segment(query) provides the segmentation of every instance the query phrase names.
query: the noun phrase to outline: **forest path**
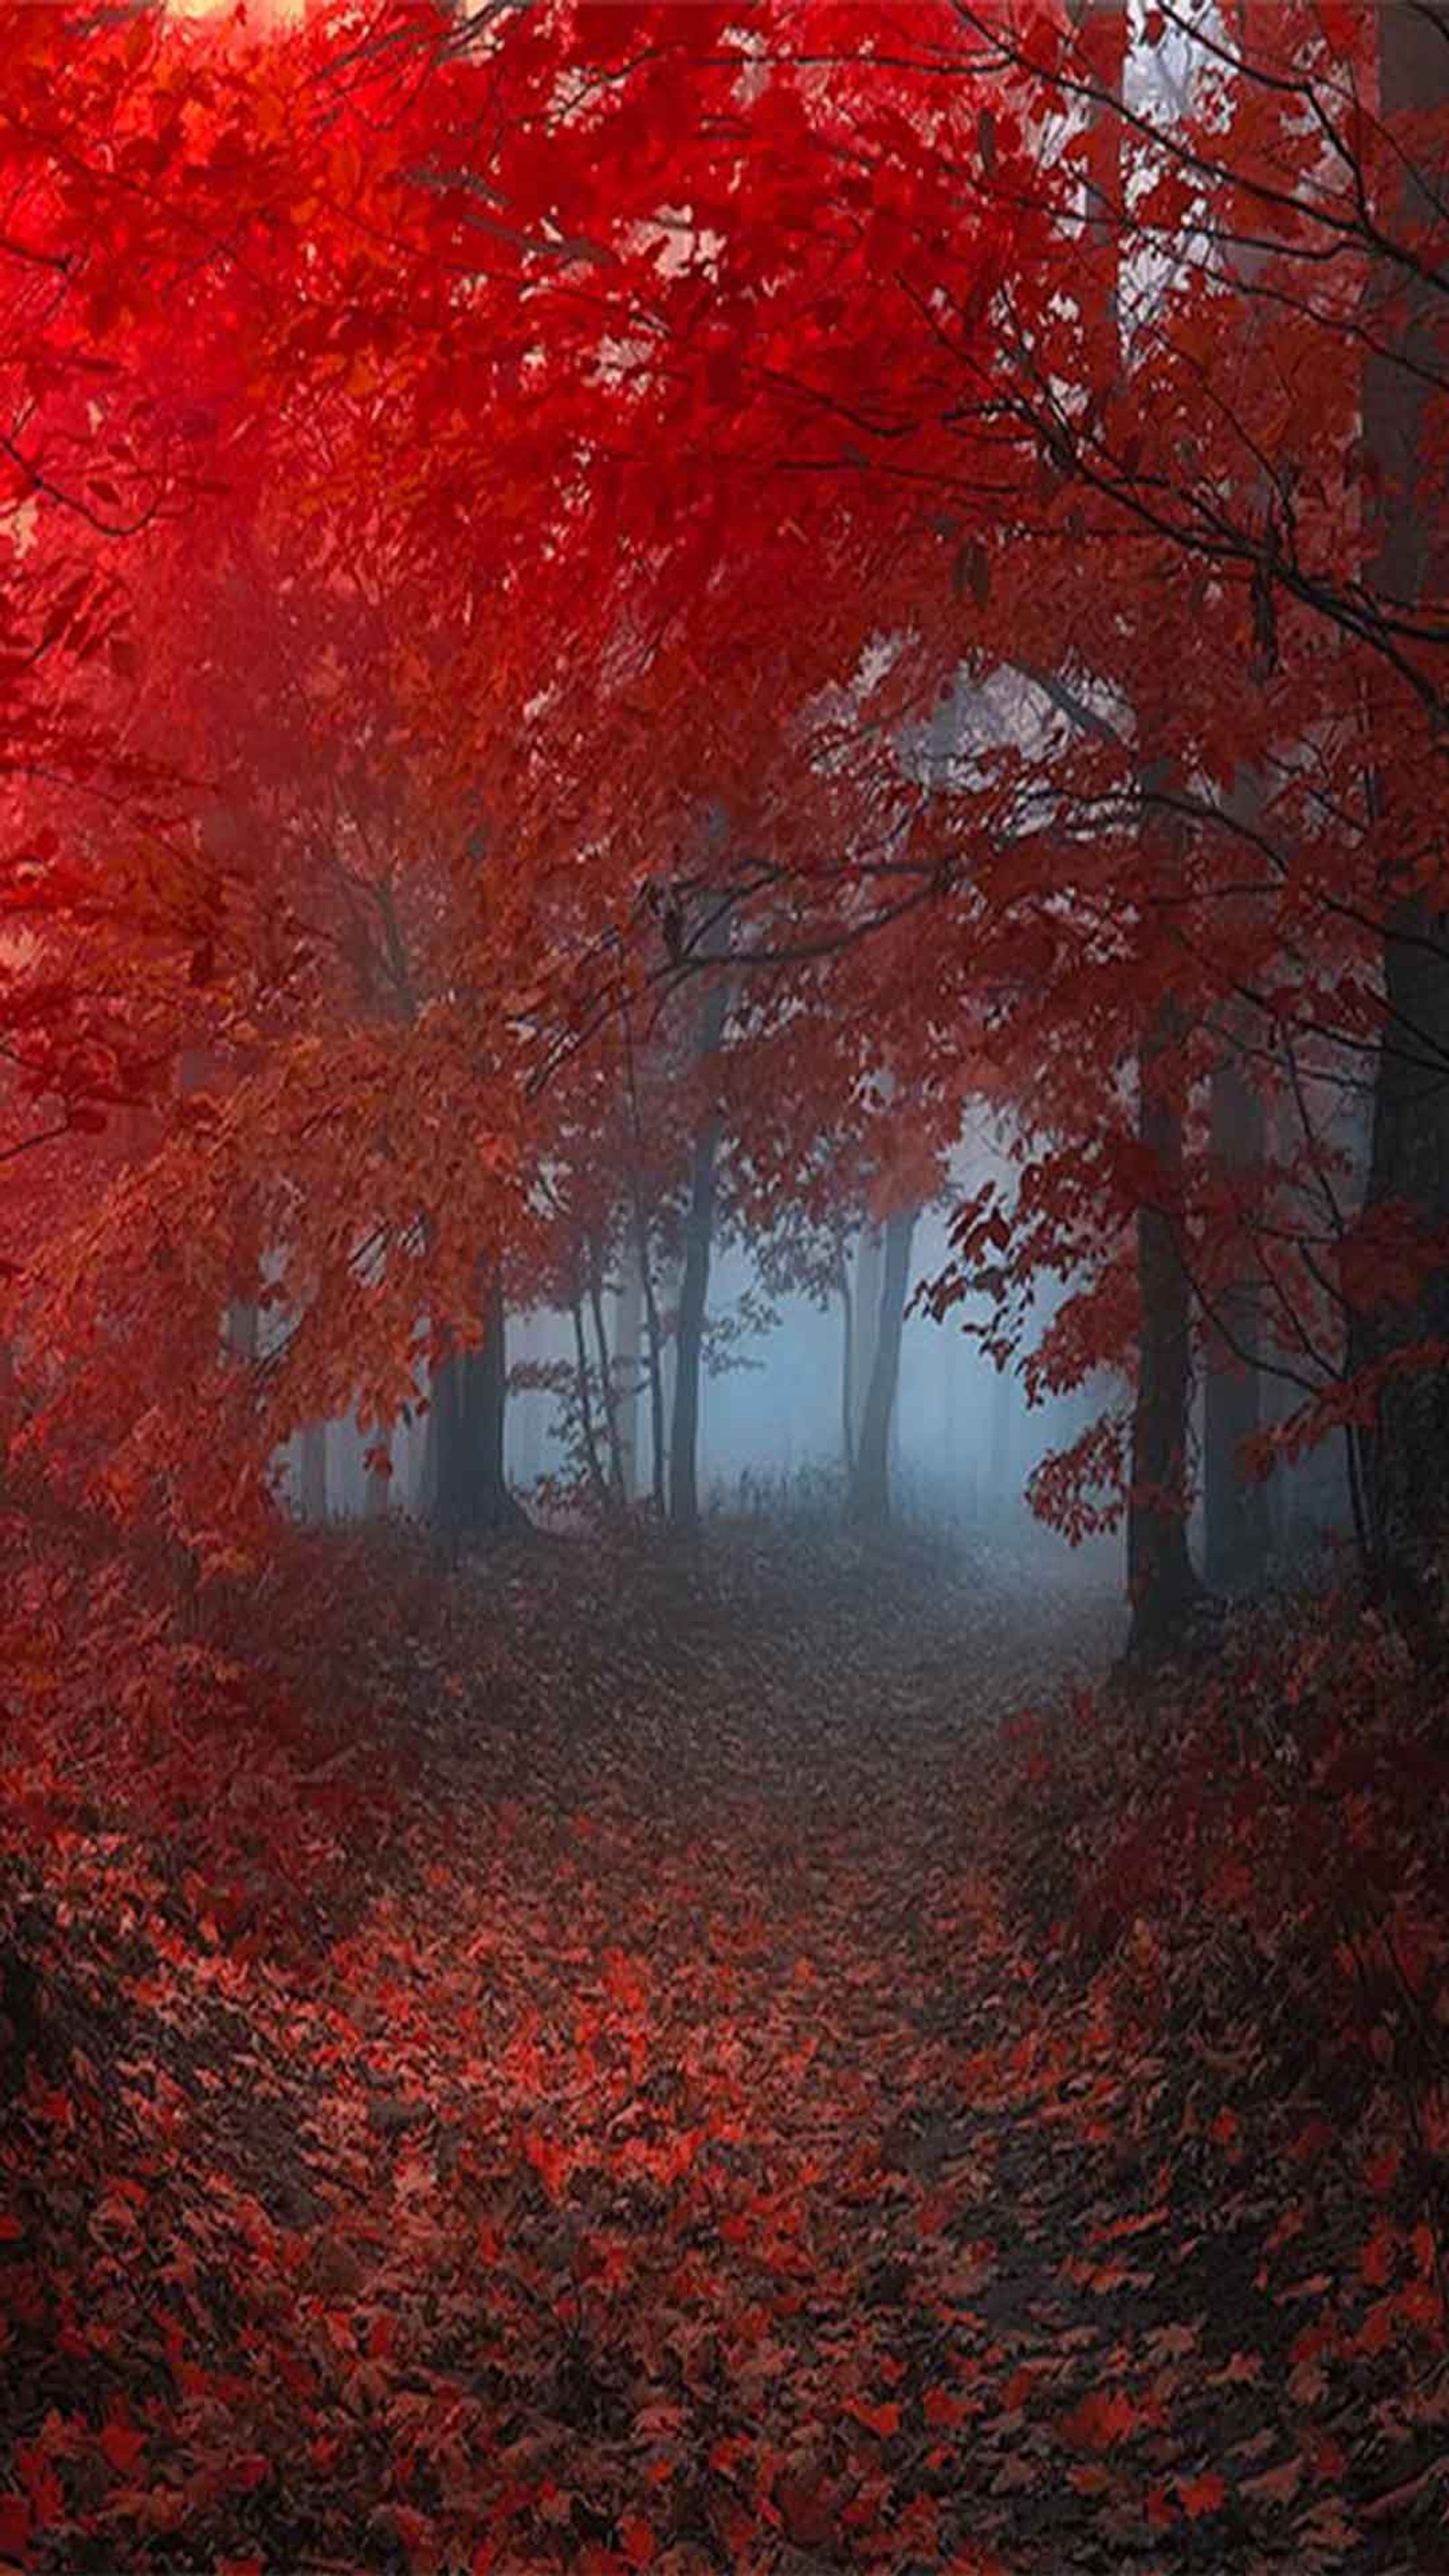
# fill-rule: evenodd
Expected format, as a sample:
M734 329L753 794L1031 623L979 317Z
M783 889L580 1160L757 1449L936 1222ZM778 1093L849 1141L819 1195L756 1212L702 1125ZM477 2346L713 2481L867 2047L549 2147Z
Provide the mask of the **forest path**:
M591 2304L601 2356L663 2326L685 2451L714 2461L681 2525L729 2563L731 2491L774 2501L782 2565L962 2566L1032 2571L1407 2568L1389 2537L1346 2520L1313 2352L1298 2343L1305 2291L1282 2286L1282 2179L1254 2177L1194 2071L1125 2052L1059 1974L1045 1975L982 1861L1000 1759L995 1725L1105 1671L1122 1633L1117 1589L1034 1552L989 1559L837 1548L807 1568L766 1545L691 1567L653 1567L529 1640L526 1704L509 1724L509 1691L462 1706L453 1795L508 1825L490 1863L525 1910L548 1874L554 1947L531 1988L544 2032L570 1961L635 2058L603 2085L556 2068L550 2130L564 2159L549 2188L624 2159L666 2194L628 2219L631 2266L646 2238L665 2268ZM682 2275L712 2320L680 2323L665 2249L693 2246Z
M48 2425L107 2420L126 2486L98 2522L30 2528L27 2564L55 2576L146 2566L192 2575L609 2576L824 2576L996 2576L1418 2570L1378 2524L1346 2514L1328 2381L1308 2340L1319 2213L1293 2212L1200 2098L1201 2067L1165 2062L1095 2016L1090 1985L1023 1927L1054 1896L1003 1885L991 1822L1009 1770L992 1721L1107 1663L1121 1627L1110 1590L924 1551L794 1550L765 1535L676 1563L537 1549L466 1570L422 1619L360 1591L334 1668L312 1650L311 1686L367 1714L280 1825L300 1853L335 1805L333 1868L300 1948L273 1939L254 1915L213 1921L221 1864L141 1893L103 1852L84 1893L94 1995L127 2017L123 2043L85 2022L87 1955L70 1937L71 2028L108 2071L82 2122L62 2129L39 2096L32 2120L47 2161L22 2210L86 2300L58 2346L36 2307L14 2331L12 2405L31 2461ZM384 1766L378 1796L354 1792L348 1765Z

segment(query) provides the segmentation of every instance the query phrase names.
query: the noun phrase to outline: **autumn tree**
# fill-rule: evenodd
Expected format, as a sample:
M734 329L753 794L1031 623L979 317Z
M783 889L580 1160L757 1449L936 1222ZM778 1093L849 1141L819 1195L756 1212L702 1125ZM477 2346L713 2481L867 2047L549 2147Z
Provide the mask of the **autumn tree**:
M647 993L661 972L645 890L664 881L724 903L740 983L762 972L846 1015L869 992L873 1059L925 1104L928 1140L948 1140L983 1079L1013 1095L1031 1184L1020 1217L1039 1259L1093 1272L1041 1366L1134 1364L1130 1235L1163 1222L1201 1334L1212 1329L1201 1249L1213 1185L1198 1107L1219 1029L1237 1013L1254 1060L1377 1044L1393 831L1364 781L1394 771L1432 810L1435 613L1363 577L1365 484L1394 485L1364 438L1363 314L1374 311L1375 363L1405 373L1395 336L1432 266L1433 211L1404 203L1393 153L1432 149L1432 119L1363 105L1375 26L1355 13L1250 14L1217 41L1151 24L1124 86L1101 18L1034 12L1029 24L921 3L885 60L824 5L793 42L743 46L725 11L657 6L631 22L563 5L474 26L423 8L384 45L321 12L262 46L233 29L117 39L155 171L146 218L160 240L205 239L174 347L119 306L99 320L143 379L205 385L222 519L295 532L314 585L385 565L386 686L362 658L358 762L446 852L447 962L412 1024L332 1033L256 1022L245 1078L208 1141L171 1139L146 1188L175 1193L180 1159L213 1209L272 1194L253 1239L282 1223L263 1148L283 1166L333 1118L356 1146L318 1169L317 1243L378 1206L378 1132L390 1134L387 1276L333 1262L326 1269L335 1377L378 1414L406 1397L413 1316L470 1313L480 1248L527 1240L555 1070ZM1378 1406L1380 1447L1434 1335L1381 1340L1391 1281L1432 1260L1433 1223L1382 1175L1330 1252L1265 1192L1256 1234L1290 1311L1326 1294L1313 1272L1347 1262L1366 1324L1352 1353L1329 1340L1279 1447ZM1179 1015L1151 1039L1156 1078L1182 1095L1181 1207L1162 1215L1158 1145L1124 1118L1116 1067L1140 1045L1144 977ZM941 795L900 758L900 736L962 678L989 715ZM479 1171L467 1222L404 1107L436 1085ZM299 1417L307 1336L273 1370L253 1440ZM717 802L731 817L729 861L684 847L681 820ZM1147 1483L1180 1519L1186 1466L1175 1430ZM245 232L216 250L217 133ZM1175 681L1146 746L1136 715L1161 672ZM1107 1425L1090 1459L1142 1487ZM1431 458L1438 385L1413 344ZM1233 804L1243 767L1259 782L1255 816ZM1081 172L1095 190L1084 252Z

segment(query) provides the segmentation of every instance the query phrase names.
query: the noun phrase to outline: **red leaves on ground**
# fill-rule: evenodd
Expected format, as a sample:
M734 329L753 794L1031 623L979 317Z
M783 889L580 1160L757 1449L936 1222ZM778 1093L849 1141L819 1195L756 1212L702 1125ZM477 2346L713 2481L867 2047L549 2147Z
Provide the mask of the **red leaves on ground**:
M846 2399L844 2409L845 2413L882 2441L888 2440L900 2431L901 2408L893 2402L872 2403L859 2399Z
M643 2569L652 2565L658 2554L658 2541L650 2525L640 2514L625 2514L618 2525L619 2549L630 2568Z
M1130 2438L1141 2428L1144 2418L1138 2407L1123 2388L1091 2391L1062 2421L1059 2428L1063 2439L1074 2445L1091 2449L1105 2450Z
M1179 2480L1176 2490L1183 2512L1189 2521L1196 2521L1220 2511L1225 2501L1227 2491L1221 2475L1215 2471L1207 2471L1189 2479Z
M119 2476L128 2478L133 2475L146 2450L146 2434L135 2426L113 2418L102 2427L99 2436L99 2445L107 2460Z
M735 1687L727 1638L687 1717L664 1635L602 1729L571 1741L551 1693L509 1744L499 1792L488 1733L418 1678L459 1669L458 1645L414 1605L405 1720L420 1753L362 1881L355 1847L333 1880L328 1941L278 1935L242 1956L215 1938L212 1887L234 1867L216 1802L185 1806L160 1729L155 1840L145 1835L145 1756L119 1734L54 1738L56 1821L36 1888L71 1926L50 1962L62 2053L19 2097L0 2149L0 2196L25 2223L1 2237L9 2390L36 2397L0 2498L2 2546L49 2576L99 2509L121 2561L162 2541L268 2567L294 2545L354 2561L393 2548L413 2566L686 2568L702 2523L717 2563L784 2569L792 2548L884 2570L906 2534L927 2563L1033 2570L1033 2554L1234 2515L1262 2541L1355 2530L1356 2452L1316 2419L1360 2389L1399 2393L1440 2335L1433 2233L1404 2195L1416 2154L1372 2055L1358 2126L1278 2168L1265 2148L1304 2126L1265 2086L1260 1951L1174 1879L1138 1897L1156 1912L1080 1963L1058 1893L1036 1934L1037 1868L1147 1826L1159 1758L1193 1869L1218 1889L1220 1847L1253 1856L1237 1903L1287 1973L1330 1907L1320 1851L1311 1889L1284 1867L1274 1834L1354 1671L1349 1648L1295 1702L1296 1758L1243 1771L1255 1687L1243 1671L1162 1718L1160 1757L1082 1710L997 1747L954 1699L936 1748L973 1790L954 1802L880 1736L881 1666L840 1661L816 1737L801 1694L798 1740L754 1706L762 1655L796 1656L801 1608ZM1355 1991L1319 1969L1295 2021L1346 2051ZM176 1723L207 1773L206 1670L180 1666ZM266 1779L292 1758L228 1707L228 1750ZM672 1825L649 1809L657 1730L668 1708L678 1765ZM284 1837L313 1833L304 1779L331 1757L312 1741L274 1818ZM1418 1887L1414 1957L1423 1993L1440 1991L1434 1912ZM384 1777L385 1729L348 1698L336 1721ZM1394 1771L1369 1765L1372 1834L1394 1852ZM548 1618L567 1617L563 1570L548 1566ZM488 1614L472 1609L477 1664L493 1652ZM912 1592L909 1630L947 1612ZM828 1620L808 1648L829 1671ZM566 1663L589 1656L586 1612Z

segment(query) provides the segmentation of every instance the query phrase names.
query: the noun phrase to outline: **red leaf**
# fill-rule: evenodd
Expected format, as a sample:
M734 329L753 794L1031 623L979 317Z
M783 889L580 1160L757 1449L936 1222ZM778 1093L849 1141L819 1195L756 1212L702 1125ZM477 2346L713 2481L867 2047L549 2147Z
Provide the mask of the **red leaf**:
M650 2565L657 2554L657 2541L652 2528L640 2515L629 2515L618 2526L619 2545L623 2555L631 2567L642 2569Z
M643 1964L615 1948L604 1954L602 1982L607 1994L630 2010L641 2010L648 2001L648 1976Z
M1386 2221L1380 2220L1363 2246L1360 2255L1360 2271L1365 2283L1377 2288L1384 2288L1392 2277L1399 2240L1398 2232Z
M850 2415L880 2439L888 2439L899 2431L901 2416L900 2406L894 2401L872 2404L862 2401L846 2401L843 2411Z
M1127 2438L1139 2427L1139 2411L1124 2389L1092 2391L1062 2422L1060 2428L1063 2438L1087 2448L1106 2449Z
M59 2520L64 2510L65 2500L64 2493L46 2448L46 2434L44 2430L36 2442L17 2447L14 2457L16 2468L26 2489L36 2528L42 2529Z
M1178 2492L1185 2515L1193 2521L1219 2511L1224 2503L1226 2492L1223 2480L1216 2471L1207 2471L1192 2480L1178 2480Z
M524 2153L528 2162L539 2175L552 2198L557 2198L570 2169L569 2151L563 2143L531 2132L524 2142Z
M99 2436L99 2447L110 2464L120 2476L131 2477L146 2447L146 2436L135 2428L117 2420L111 2420L104 2425Z

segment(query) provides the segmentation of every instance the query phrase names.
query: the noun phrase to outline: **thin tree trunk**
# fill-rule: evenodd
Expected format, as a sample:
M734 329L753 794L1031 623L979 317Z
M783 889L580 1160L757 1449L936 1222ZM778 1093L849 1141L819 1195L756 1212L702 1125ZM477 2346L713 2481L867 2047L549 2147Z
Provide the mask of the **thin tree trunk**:
M865 1527L883 1527L890 1517L890 1437L899 1379L900 1356L911 1249L917 1213L913 1207L894 1213L885 1225L878 1318L869 1382L863 1408L851 1498L852 1519Z
M623 1454L618 1423L618 1396L614 1372L614 1355L610 1352L603 1306L603 1293L598 1244L591 1239L588 1249L588 1295L594 1330L609 1461L609 1487L620 1503L627 1500Z
M856 1325L856 1347L852 1370L852 1395L853 1407L852 1446L855 1459L859 1459L865 1407L873 1374L882 1289L883 1229L869 1220L862 1228L856 1246L856 1280L854 1298Z
M630 1201L646 1326L651 1422L651 1491L654 1508L662 1520L666 1509L665 1472L665 1416L662 1330L652 1271L648 1222L642 1186L643 1135L631 1025L626 1010L623 1023L624 1060L634 1149L629 1170Z
M1191 1413L1191 1291L1181 1243L1185 1189L1185 1146L1180 1084L1183 1014L1170 993L1158 1004L1138 1049L1138 1136L1157 1169L1154 1201L1139 1206L1136 1233L1140 1308L1137 1392L1133 1415L1127 1521L1128 1590L1132 1607L1128 1657L1154 1660L1179 1642L1199 1593L1187 1546L1188 1442ZM1092 110L1084 193L1085 270L1096 269L1100 287L1088 297L1103 379L1110 380L1120 364L1121 328L1119 254L1112 209L1122 196L1121 119L1126 38L1126 10L1113 9L1109 18L1110 65L1104 73L1104 99ZM1163 834L1161 876L1170 880L1181 872L1176 844ZM1150 758L1143 768L1144 790L1166 783L1163 766ZM1137 722L1150 750L1154 728L1139 706ZM1074 0L1074 16L1085 17L1086 0Z
M1128 1654L1135 1660L1157 1660L1180 1642L1200 1593L1188 1549L1188 1436L1191 1396L1191 1310L1188 1274L1181 1253L1185 1167L1183 1118L1179 1096L1184 1025L1181 1009L1170 996L1159 1005L1139 1056L1139 1136L1155 1171L1154 1197L1137 1211L1137 1257L1140 1305L1138 1385L1133 1417L1127 1535L1128 1585L1132 1609Z
M1265 1482L1246 1476L1241 1461L1242 1444L1258 1432L1261 1420L1260 1291L1245 1261L1216 1298L1216 1316L1207 1319L1208 1349L1204 1389L1203 1477L1205 1578L1210 1586L1227 1593L1246 1593L1260 1586L1271 1544ZM1261 1190L1264 1143L1262 1098L1248 1075L1240 1048L1230 1042L1212 1069L1208 1144L1216 1175L1227 1184L1249 1220Z
M570 1303L575 1349L576 1386L585 1459L591 1488L600 1500L606 1499L608 1488L596 1442L582 1301L577 1292Z
M703 1336L706 1314L721 1120L716 1112L706 1114L697 1133L692 1160L689 1201L684 1228L684 1254L675 1335L675 1380L671 1431L669 1510L672 1527L688 1535L697 1529L699 1517L697 1452ZM705 1063L719 1047L727 1008L727 989L722 978L708 993L702 1017L697 1061Z
M848 1264L842 1256L835 1284L841 1301L843 1322L842 1339L841 1405L842 1456L848 1486L854 1476L856 1451L855 1443L854 1355L855 1317Z
M364 1511L369 1522L385 1518L390 1508L392 1496L392 1479L391 1466L393 1445L391 1431L378 1431L368 1445L386 1457L389 1462L387 1472L380 1467L369 1466L366 1479Z
M663 1330L653 1273L647 1221L644 1214L641 1195L638 1201L639 1253L646 1334L651 1437L651 1497L655 1511L661 1519L666 1515L665 1452L666 1405L664 1383Z
M626 1224L623 1252L623 1272L615 1306L616 1323L611 1366L611 1380L621 1464L621 1491L626 1506L637 1500L640 1484L639 1473L641 1372L646 1363L640 1346L643 1327L643 1282L632 1227Z
M997 1367L993 1380L991 1410L990 1487L994 1507L999 1510L1006 1502L1009 1495L1012 1418L1011 1380L1005 1367Z

